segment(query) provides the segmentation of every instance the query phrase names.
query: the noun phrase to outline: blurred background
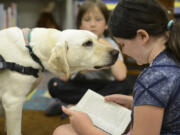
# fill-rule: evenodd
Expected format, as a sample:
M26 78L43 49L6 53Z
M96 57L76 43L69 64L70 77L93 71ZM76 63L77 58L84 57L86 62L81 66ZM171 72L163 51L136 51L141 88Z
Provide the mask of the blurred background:
M48 27L55 28L61 30L76 28L76 17L78 6L85 0L0 0L0 29L17 26L21 28L26 28L26 27L30 28L39 27ZM44 76L45 76L43 80L39 86L34 90L30 94L27 98L25 105L24 103L22 130L23 128L23 135L50 135L55 128L59 125L63 123L67 123L69 119L60 119L60 116L48 117L44 114L44 111L50 98L50 97L47 91L47 83L49 79L56 76L46 71ZM180 21L180 0L158 0L167 8L170 18L174 18L178 21ZM131 58L124 56L125 60L125 64L127 65L128 70L128 74L137 76L144 67L138 66L135 61ZM110 12L112 11L117 4L118 0L103 0ZM0 135L5 135L4 130L4 118L0 118Z

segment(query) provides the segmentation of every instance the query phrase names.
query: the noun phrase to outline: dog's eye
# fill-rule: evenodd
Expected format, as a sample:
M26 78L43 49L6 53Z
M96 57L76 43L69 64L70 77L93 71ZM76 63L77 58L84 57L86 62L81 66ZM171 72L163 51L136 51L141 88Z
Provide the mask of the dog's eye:
M88 41L84 43L83 42L83 46L87 46L86 47L94 45L92 44L94 43L90 40Z

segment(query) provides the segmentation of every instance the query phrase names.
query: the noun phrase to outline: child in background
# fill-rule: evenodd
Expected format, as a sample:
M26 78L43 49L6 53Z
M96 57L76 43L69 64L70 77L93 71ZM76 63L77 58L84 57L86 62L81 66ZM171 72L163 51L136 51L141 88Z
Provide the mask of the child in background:
M180 52L180 24L173 20L169 20L167 12L160 4L157 0L120 0L111 17L109 24L110 29L117 42L121 45L123 53L134 58L139 65L147 64L151 65L145 69L138 77L133 90L133 97L118 94L105 97L106 101L118 103L132 109L132 120L131 124L132 130L131 135L180 135ZM53 135L108 135L105 132L95 127L87 114L77 111L73 111L63 107L63 111L70 116L70 124L65 126L58 127L55 131Z
M70 78L71 79L62 77L58 78L54 78L50 80L48 85L49 91L50 94L53 98L49 104L48 108L46 110L46 114L49 115L56 115L61 113L60 106L61 108L62 103L71 104L76 104L81 98L88 89L91 89L105 96L106 95L117 93L125 94L127 95L131 93L130 89L132 89L126 81L127 71L125 64L123 62L123 57L115 41L111 38L108 35L108 27L107 23L109 18L109 12L105 4L101 1L95 1L89 0L91 1L86 1L80 5L77 16L77 28L84 30L88 30L94 33L98 36L100 42L113 47L119 50L120 52L119 57L115 64L110 68L97 71L88 71L84 73L78 73Z

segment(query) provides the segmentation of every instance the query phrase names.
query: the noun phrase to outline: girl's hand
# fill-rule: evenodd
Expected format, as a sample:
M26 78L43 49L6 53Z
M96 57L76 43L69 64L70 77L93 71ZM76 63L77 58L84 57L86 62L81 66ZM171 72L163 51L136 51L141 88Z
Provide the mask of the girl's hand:
M123 106L129 109L131 109L132 108L133 98L132 96L128 96L119 94L112 94L114 95L105 96L105 100L108 102L114 102Z
M63 112L69 116L70 122L74 130L78 133L84 133L85 131L86 130L92 127L92 128L94 127L92 121L89 116L85 113L73 110L68 109L63 106L62 107Z

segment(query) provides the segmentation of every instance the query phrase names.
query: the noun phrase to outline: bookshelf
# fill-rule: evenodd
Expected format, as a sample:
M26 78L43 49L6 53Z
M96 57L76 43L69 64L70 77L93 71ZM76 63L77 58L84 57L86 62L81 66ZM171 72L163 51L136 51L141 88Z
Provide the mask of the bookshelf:
M0 29L6 28L12 26L16 26L17 24L17 7L15 3L13 2L6 8L5 9L5 5L1 3L0 6L0 22L1 20L0 25Z
M175 0L174 7L174 17L176 20L177 21L180 23L180 0Z
M55 4L54 8L52 11L53 16L54 16L56 21L58 24L62 29L73 28L75 27L75 21L74 23L75 18L75 14L74 10L76 10L77 0L12 0L0 0L0 13L1 15L2 7L6 10L11 7L11 6L13 2L16 6L17 15L15 19L16 21L17 22L13 25L23 28L27 27L31 28L35 27L37 19L38 19L41 12L42 7L46 7L48 4L48 3L53 1ZM1 28L4 22L3 23L2 18L0 15L0 29L3 29ZM3 26L6 27L8 26Z

